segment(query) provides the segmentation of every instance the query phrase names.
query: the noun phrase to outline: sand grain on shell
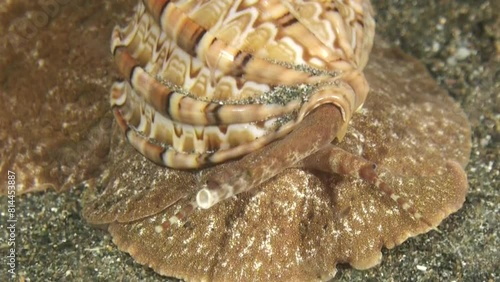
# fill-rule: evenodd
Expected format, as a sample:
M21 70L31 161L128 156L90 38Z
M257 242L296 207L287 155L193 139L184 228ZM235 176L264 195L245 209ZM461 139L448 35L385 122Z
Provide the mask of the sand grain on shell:
M470 118L474 128L472 163L468 168L471 190L464 208L440 226L441 233L432 232L415 238L393 250L384 252L383 266L360 272L347 268L340 269L336 277L342 281L365 281L372 278L429 280L496 280L500 275L494 262L498 260L498 210L498 171L497 129L498 81L496 77L499 56L494 44L500 39L498 30L493 28L499 22L497 2L485 0L480 3L463 1L449 2L416 3L412 1L372 1L377 8L378 31L422 60L440 82L463 106ZM18 197L19 217L23 223L23 231L17 235L20 248L19 271L21 277L54 280L84 278L115 279L119 277L133 279L165 280L153 272L132 262L131 257L116 250L107 235L100 230L88 227L80 217L78 189L67 194L41 193ZM43 38L47 52L41 52L46 65L56 64L56 69L73 68L76 74L85 74L109 80L99 87L90 87L77 77L71 76L62 84L70 86L81 95L88 93L101 93L106 108L110 82L114 79L115 66L111 62L108 47L110 30L118 22L123 23L137 1L121 1L108 9L100 2L74 0L30 43ZM22 45L14 51L4 40L0 45L0 63L4 71L0 72L0 96L14 96L26 92L32 94L40 93L39 81L44 81L54 89L54 95L66 95L74 92L52 86L61 84L58 76L51 72L32 72L39 67L38 60L18 60L33 48L33 44ZM0 33L8 37L16 20L25 17L25 12L39 9L42 1L20 1L0 3ZM73 53L59 52L60 49L68 50L60 40L80 26L83 21L91 33L103 36L85 36L85 32L71 38ZM446 64L446 59L464 44L476 53L454 66ZM11 114L0 120L0 126L3 130L0 140L12 133L9 122ZM81 60L95 53L100 60ZM430 43L439 44L439 49L428 49ZM4 114L17 107L4 106ZM18 156L17 152L6 150L5 154ZM1 200L2 210L7 210L6 201ZM95 64L106 65L102 73ZM426 271L419 270L416 266L425 266ZM28 118L33 111L24 112ZM5 76L16 72L22 75ZM49 256L50 260L36 259ZM478 33L478 27L485 32ZM40 159L29 159L34 162Z

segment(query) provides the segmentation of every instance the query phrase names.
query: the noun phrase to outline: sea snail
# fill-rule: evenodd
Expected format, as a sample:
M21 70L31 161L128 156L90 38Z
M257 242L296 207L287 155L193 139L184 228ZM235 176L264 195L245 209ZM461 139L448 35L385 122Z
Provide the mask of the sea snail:
M218 174L210 178L193 197L191 204L156 229L161 231L196 207L209 208L220 201L255 187L289 167L302 167L357 177L371 183L389 196L416 219L423 220L419 212L378 178L373 163L343 150L332 144L335 139L340 141L354 112L362 107L369 91L368 84L363 74L373 42L375 25L369 0L334 1L188 1L144 0L139 3L133 20L124 28L115 28L112 35L111 49L123 81L114 83L111 92L111 103L115 117L130 144L142 154L155 163L177 169L197 169L243 157L252 165Z

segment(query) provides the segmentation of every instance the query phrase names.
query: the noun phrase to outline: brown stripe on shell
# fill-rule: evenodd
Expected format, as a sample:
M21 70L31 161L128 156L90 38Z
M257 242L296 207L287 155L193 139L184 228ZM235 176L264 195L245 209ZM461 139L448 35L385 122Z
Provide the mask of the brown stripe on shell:
M302 46L303 56L304 63L318 68L332 70L339 70L335 63L342 57L342 53L321 42L314 33L305 26L295 15L290 12L289 8L284 5L279 1L258 1L257 8L260 11L259 16L255 25L267 26L272 24L277 32L275 40L279 39L279 42L265 42L260 46L255 46L254 40L248 40L248 45L243 49L252 48L264 54L259 56L272 56L279 52L280 45L291 39L297 44ZM251 33L248 37L252 37ZM267 53L263 53L264 49ZM281 59L288 61L284 58Z
M170 3L172 1L168 0L142 0L144 7L146 7L148 11L153 17L156 21L159 21L161 17L163 12Z

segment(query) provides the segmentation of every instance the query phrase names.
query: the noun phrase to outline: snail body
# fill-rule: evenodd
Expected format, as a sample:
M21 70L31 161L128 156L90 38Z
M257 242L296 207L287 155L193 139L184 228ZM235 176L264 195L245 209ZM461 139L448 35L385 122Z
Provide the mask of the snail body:
M133 20L124 28L114 28L111 49L124 82L115 82L111 91L111 103L115 117L130 144L151 161L175 169L197 169L243 157L240 162L219 173L208 178L185 208L156 228L159 233L197 208L208 208L223 200L255 187L290 167L302 167L360 178L378 187L417 219L421 219L419 212L377 178L374 164L331 144L335 139L341 140L355 111L361 108L370 89L362 71L368 60L374 37L374 22L369 1L144 1L139 2Z

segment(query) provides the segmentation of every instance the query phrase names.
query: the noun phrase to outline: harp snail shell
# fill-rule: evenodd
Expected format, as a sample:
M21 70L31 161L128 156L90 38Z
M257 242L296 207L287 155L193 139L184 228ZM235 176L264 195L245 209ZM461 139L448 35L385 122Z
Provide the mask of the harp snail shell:
M153 162L175 169L194 169L220 163L249 154L292 132L313 109L325 104L335 104L342 114L342 125L335 137L341 139L354 112L361 107L367 96L369 88L362 72L372 46L375 26L369 1L163 1L143 0L138 4L134 17L126 27L113 29L111 50L124 81L115 83L112 87L110 100L116 120L132 146ZM196 196L197 207L206 208L241 191L229 182L224 189L201 189Z

